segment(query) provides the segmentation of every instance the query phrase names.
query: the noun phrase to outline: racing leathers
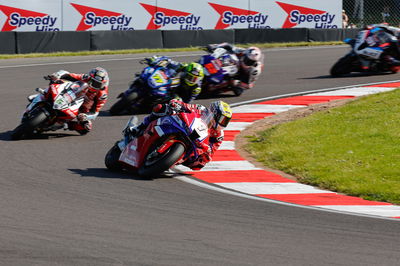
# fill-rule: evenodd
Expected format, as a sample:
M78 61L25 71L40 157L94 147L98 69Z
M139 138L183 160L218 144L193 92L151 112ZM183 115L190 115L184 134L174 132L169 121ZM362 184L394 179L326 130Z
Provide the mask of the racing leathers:
M154 106L151 114L145 117L143 122L136 127L129 129L131 134L136 137L142 134L149 124L153 121L160 117L170 115L176 114L182 112L194 112L200 115L204 112L210 112L205 106L198 104L188 104L176 99L173 99L167 103ZM206 151L196 158L190 158L182 165L184 165L194 170L199 170L204 167L207 163L211 161L212 157L215 152L220 146L223 140L224 136L223 130L219 127L209 127L209 141L208 145L197 141L196 144L200 150Z
M239 69L238 73L233 76L228 78L224 84L215 85L218 87L222 87L229 86L241 91L253 88L257 79L262 72L264 67L263 60L263 56L260 56L260 60L259 60L251 66L248 66L243 63L245 57L245 53L247 49L235 46L229 43L224 42L219 44L210 44L206 46L206 50L213 56L216 58L219 58L226 53L233 54L237 56L238 60Z
M88 133L92 128L92 122L97 116L107 101L108 95L108 82L105 87L101 90L93 88L89 86L84 97L84 101L79 110L79 114L77 116L77 121L69 121L67 124L69 130L75 130L79 133L83 135ZM89 82L90 76L87 74L81 74L71 73L61 70L48 76L51 82L59 82L60 80L77 81Z
M186 75L185 71L187 64L174 61L169 58L165 56L153 56L149 58L146 58L145 61L149 66L154 66L161 67L165 68L168 72L169 77L175 81L172 81L180 83L174 89L174 97L181 100L186 103L190 103L194 100L200 95L201 91L201 84L197 83L190 85L183 81Z

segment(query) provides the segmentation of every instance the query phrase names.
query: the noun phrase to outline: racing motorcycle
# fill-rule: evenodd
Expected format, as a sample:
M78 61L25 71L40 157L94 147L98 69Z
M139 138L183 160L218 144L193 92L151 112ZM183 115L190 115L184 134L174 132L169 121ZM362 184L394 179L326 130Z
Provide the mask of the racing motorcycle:
M238 88L234 86L231 80L239 71L239 61L238 57L234 54L225 53L217 57L212 54L203 55L198 62L203 66L205 76L202 85L202 93L206 95L214 94L218 94L226 92L233 92L236 96L240 96L244 90Z
M151 122L141 135L137 137L130 134L129 128L135 127L138 120L136 116L132 117L128 122L123 131L124 138L116 143L108 152L105 157L105 164L108 169L113 171L128 170L132 170L145 177L158 176L175 165L189 163L207 150L209 139L209 129L207 125L212 118L211 113L201 115L193 113L179 112L179 113L167 116L161 117Z
M80 107L83 103L85 94L89 85L83 81L70 82L72 81L59 80L49 86L46 90L39 88L35 89L38 93L35 98L33 98L23 114L20 125L15 128L11 134L11 139L18 140L29 136L35 133L41 133L47 131L53 131L65 127L66 123L76 118Z
M110 108L109 113L112 115L117 115L127 113L134 114L142 112L149 112L154 105L166 102L173 98L174 98L174 88L178 87L180 82L179 78L170 78L171 74L162 66L148 66L140 73L135 74L135 78L126 91L122 93L116 98L120 99ZM141 63L147 63L144 59Z
M366 60L369 61L369 66L370 72L377 73L383 73L387 72L396 73L400 70L400 66L394 66L389 63L384 61L380 59L366 59L362 58L355 52L355 48L356 40L349 38L344 40L344 42L350 45L351 49L345 56L341 58L334 64L330 70L330 74L335 77L344 75L349 74L352 72L365 72L362 67L362 60ZM389 34L387 34L387 40L388 46L386 49L385 53L396 58L400 58L400 54L398 46L398 41L396 37Z

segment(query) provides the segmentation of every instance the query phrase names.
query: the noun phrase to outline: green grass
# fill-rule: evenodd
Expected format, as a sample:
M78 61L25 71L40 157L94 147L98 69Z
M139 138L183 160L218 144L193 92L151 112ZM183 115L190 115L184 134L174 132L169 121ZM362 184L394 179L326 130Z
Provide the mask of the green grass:
M400 90L388 92L364 97L343 106L312 114L308 117L284 124L279 125L262 132L258 132L256 136L247 136L249 143L246 148L253 156L270 168L278 169L298 177L300 182L343 193L364 198L369 200L384 201L400 205Z
M123 54L153 53L155 54L158 53L171 52L194 51L200 51L202 47L189 47L185 48L163 49L141 49L119 50L112 50L92 51L70 52L41 53L19 54L0 54L0 59L26 58L43 57L49 57L72 56L102 55ZM296 43L262 43L238 45L242 47L257 46L261 48L287 47L308 46L334 45L344 44L343 42L300 42Z

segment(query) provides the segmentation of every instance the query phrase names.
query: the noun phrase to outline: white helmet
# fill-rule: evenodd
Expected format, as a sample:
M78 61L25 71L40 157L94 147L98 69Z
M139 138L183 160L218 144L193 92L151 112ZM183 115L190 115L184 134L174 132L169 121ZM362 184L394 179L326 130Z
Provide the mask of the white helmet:
M246 68L251 67L257 66L257 62L261 61L262 59L262 53L260 49L256 47L250 47L244 51L244 53L241 59L241 63L242 67Z

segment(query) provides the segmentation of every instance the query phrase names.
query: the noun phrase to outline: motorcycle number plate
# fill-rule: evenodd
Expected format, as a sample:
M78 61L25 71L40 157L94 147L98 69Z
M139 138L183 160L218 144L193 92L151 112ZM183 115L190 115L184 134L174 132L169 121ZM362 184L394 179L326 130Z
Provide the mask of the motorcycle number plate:
M207 71L208 73L212 75L218 73L218 72L221 68L221 62L218 60L211 60L211 62L204 65L204 67Z
M159 87L164 86L168 84L168 78L164 72L160 71L156 71L156 72L152 74L149 78L149 82L152 86L153 87Z

